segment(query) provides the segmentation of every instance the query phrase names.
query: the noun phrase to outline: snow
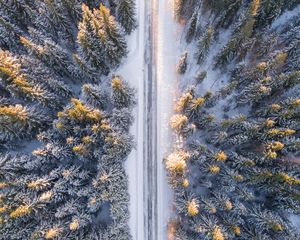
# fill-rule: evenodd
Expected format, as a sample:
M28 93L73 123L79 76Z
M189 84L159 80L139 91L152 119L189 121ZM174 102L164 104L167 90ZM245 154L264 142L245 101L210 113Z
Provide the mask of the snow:
M170 0L160 0L157 5L157 13L158 17L157 24L157 29L156 58L157 90L158 114L157 118L158 126L158 139L157 143L158 155L158 171L157 175L158 195L158 216L157 220L158 232L157 240L164 240L168 238L166 233L168 220L172 215L172 192L169 187L167 182L163 160L166 155L171 152L174 143L174 139L169 128L169 120L173 113L174 102L177 97L178 81L178 77L176 73L176 65L184 49L180 46L180 41L182 33L182 27L174 21L173 14L173 7L174 1Z
M144 101L144 56L145 49L144 42L146 41L145 36L145 1L139 0L136 5L137 11L137 18L139 26L136 31L129 36L127 40L129 51L128 57L124 63L119 69L118 73L137 90L137 101L138 103L134 110L134 115L135 121L130 131L136 140L136 148L132 151L125 164L126 171L129 178L129 184L130 204L129 208L130 214L129 225L133 239L134 240L138 240L143 239L144 233L144 218L143 211L144 207L143 202L143 187L144 183L143 170L143 143L144 135L143 137Z
M274 29L280 26L281 25L285 24L287 22L298 15L299 17L300 9L300 5L294 8L294 9L289 11L285 11L281 16L280 14L280 17L275 20L271 26L271 29Z
M299 215L291 214L289 218L292 223L297 230L299 233L300 231L300 217Z

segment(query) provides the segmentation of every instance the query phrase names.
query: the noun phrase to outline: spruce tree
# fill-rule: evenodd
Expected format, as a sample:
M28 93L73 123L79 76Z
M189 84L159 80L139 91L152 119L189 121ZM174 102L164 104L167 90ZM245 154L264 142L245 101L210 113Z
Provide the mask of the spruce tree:
M134 94L135 92L133 88L129 87L128 83L123 80L122 79L120 76L113 76L112 81L111 79L112 96L112 100L115 107L119 109L124 108L129 108L135 104L135 99Z
M0 131L0 141L8 141L21 139L26 138L31 138L40 131L47 128L49 122L45 114L41 111L39 111L37 107L29 107L23 106L19 104L15 104L17 105L0 106L0 120L1 124Z
M96 68L100 70L102 74L108 74L110 68L115 68L121 63L122 57L126 56L127 52L127 48L125 40L123 35L113 16L110 15L110 11L103 5L101 3L99 9L94 9L94 13L85 5L82 6L83 12L83 19L79 26L78 40L80 47L79 51L83 57L91 66Z
M214 40L214 29L210 26L208 26L202 37L199 39L198 44L198 52L196 58L197 56L197 63L200 64L204 61L209 51L210 45L211 45L213 40Z
M129 197L127 191L127 177L122 164L132 149L132 139L128 132L131 117L128 109L119 110L111 107L104 112L94 106L98 104L97 98L101 102L102 95L98 95L99 86L84 86L85 98L89 99L89 103L82 99L72 99L70 104L57 114L57 119L54 123L54 128L39 134L38 138L42 143L41 147L33 151L33 155L19 157L6 155L0 157L0 185L3 194L1 198L1 217L3 224L0 230L2 236L9 232L10 239L28 238L34 237L47 239L62 238L67 235L73 238L93 239L91 238L131 239L127 223ZM28 128L37 131L37 118L29 118L27 108L20 108L19 114L13 114L15 108L19 109L19 105L13 106L7 105L6 101L1 101L3 106L0 107L0 119L4 121L9 116L8 123L19 128L23 126L23 121L28 118ZM127 117L128 121L122 123L123 127L117 124ZM106 217L102 220L99 220L104 213ZM45 127L45 123L40 125ZM108 92L104 95L109 96Z
M127 54L127 45L123 34L114 18L110 13L109 9L104 6L105 5L100 4L100 8L95 13L96 16L99 16L100 21L101 20L105 36L104 40L105 42L105 48L107 56L107 60L109 64L112 68L116 67L121 63L122 57L126 56Z
M79 45L79 53L82 57L90 65L98 70L103 74L108 74L109 70L107 65L107 61L105 51L105 34L102 28L102 24L99 19L96 18L91 10L87 6L83 4L82 6L83 18L79 25L79 30L77 38Z
M186 72L187 68L187 62L188 54L186 51L181 57L178 64L177 65L176 70L178 74L184 74Z
M3 49L14 51L16 49L20 48L20 43L18 37L20 33L21 35L21 30L14 24L11 23L4 18L2 17L0 17L0 47Z
M124 29L127 34L130 34L137 26L136 20L135 5L135 1L133 0L117 0L116 3L116 16L117 20Z
M32 83L25 74L23 74L21 70L21 66L18 60L12 56L9 52L1 51L0 49L0 57L1 61L0 66L0 74L2 83L6 86L7 90L11 92L11 93L19 98L26 100L37 101L43 104L51 106L56 107L58 103L54 95L41 85Z
M192 17L190 18L188 23L187 25L188 29L187 27L186 37L186 40L188 43L192 41L195 36L197 30L198 14L198 9L196 9L193 13Z

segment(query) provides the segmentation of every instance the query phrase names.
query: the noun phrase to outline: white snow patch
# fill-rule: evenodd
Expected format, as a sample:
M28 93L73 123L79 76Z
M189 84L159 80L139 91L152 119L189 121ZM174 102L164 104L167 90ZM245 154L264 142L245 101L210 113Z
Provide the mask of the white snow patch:
M133 112L135 120L131 128L130 132L135 138L136 142L136 146L129 156L125 164L126 171L128 175L129 181L130 207L129 208L130 214L129 225L133 239L134 240L140 240L144 238L144 220L143 191L144 180L143 173L143 138L144 140L143 131L143 121L144 117L143 113L144 105L144 54L145 50L144 43L146 41L145 36L145 2L141 0L136 3L137 12L138 28L129 36L127 40L129 52L124 64L118 69L118 73L136 89L137 93L137 101L138 103Z
M289 219L294 226L297 230L299 233L300 231L300 216L298 215L291 214L289 218Z

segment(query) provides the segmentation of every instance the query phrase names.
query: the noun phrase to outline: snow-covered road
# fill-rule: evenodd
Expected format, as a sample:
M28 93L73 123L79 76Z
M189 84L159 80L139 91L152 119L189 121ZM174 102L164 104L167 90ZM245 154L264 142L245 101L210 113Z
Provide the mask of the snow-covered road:
M137 8L139 27L128 39L129 47L129 56L118 72L137 89L137 96L138 104L135 110L135 121L131 131L136 140L136 148L131 154L126 164L127 172L129 176L130 210L130 224L133 240L163 240L167 239L167 223L172 211L172 194L167 183L163 162L163 158L167 152L169 152L172 145L172 137L168 125L169 119L172 114L173 104L175 98L177 86L177 78L175 70L176 64L181 52L179 43L181 34L180 26L176 24L173 18L173 0L137 0Z

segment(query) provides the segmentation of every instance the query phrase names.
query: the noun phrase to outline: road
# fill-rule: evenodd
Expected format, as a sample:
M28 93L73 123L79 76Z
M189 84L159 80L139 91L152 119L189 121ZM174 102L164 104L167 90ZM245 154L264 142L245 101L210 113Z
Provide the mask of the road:
M168 125L169 119L172 113L173 106L177 85L177 77L175 71L175 66L180 54L179 46L178 27L173 20L172 9L173 0L137 0L137 14L139 25L138 29L132 34L128 40L129 46L129 56L119 71L121 75L133 85L137 90L137 94L138 104L134 111L135 119L131 132L135 137L137 143L136 148L131 154L126 164L126 168L129 179L130 207L129 208L131 217L129 223L132 235L134 240L167 240L167 223L172 211L171 207L172 197L172 193L168 186L162 159L170 151L172 144L172 137Z
M145 148L147 155L145 159L145 170L146 182L145 193L147 200L147 209L145 219L146 223L146 234L143 239L152 240L165 240L168 238L167 233L167 224L172 212L172 194L167 182L163 161L163 157L172 149L174 137L169 128L169 120L173 113L173 108L174 102L177 97L178 79L176 72L176 65L182 51L184 50L180 49L180 40L182 31L181 27L174 21L173 14L173 0L152 0L150 6L151 10L148 40L151 47L145 50L150 52L145 56L149 56L147 64L148 77L146 91L147 95L146 100L145 110L147 118L145 122L147 129L145 136L147 136L145 143Z

